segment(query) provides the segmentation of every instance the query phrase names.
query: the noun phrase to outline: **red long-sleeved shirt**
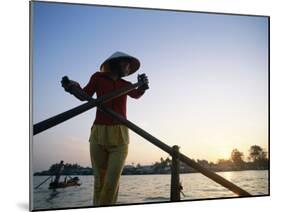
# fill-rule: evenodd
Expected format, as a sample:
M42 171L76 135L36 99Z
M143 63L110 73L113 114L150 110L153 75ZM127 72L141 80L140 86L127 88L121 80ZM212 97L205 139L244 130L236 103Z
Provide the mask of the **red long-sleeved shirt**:
M123 79L114 80L107 75L106 73L102 72L96 72L91 76L90 80L86 86L83 89L88 95L93 96L95 92L98 98L99 97L104 95L117 89L130 85L131 83ZM127 94L131 97L136 99L140 97L144 94L145 91L139 89L135 89L126 94L116 98L103 104L105 106L113 110L121 115L126 118L126 110ZM114 119L114 118L107 114L97 109L96 112L96 117L94 123L95 124L102 124L107 125L120 124L120 122Z

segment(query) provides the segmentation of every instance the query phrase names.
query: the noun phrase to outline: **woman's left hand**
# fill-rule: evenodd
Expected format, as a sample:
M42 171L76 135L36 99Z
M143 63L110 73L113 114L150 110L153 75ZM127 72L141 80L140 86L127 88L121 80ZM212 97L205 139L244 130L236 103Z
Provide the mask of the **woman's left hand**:
M144 84L143 85L139 87L139 89L144 90L145 90L149 89L149 85L148 87L149 82L148 77L147 78L146 74L140 74L142 75L138 75L138 82L143 82Z

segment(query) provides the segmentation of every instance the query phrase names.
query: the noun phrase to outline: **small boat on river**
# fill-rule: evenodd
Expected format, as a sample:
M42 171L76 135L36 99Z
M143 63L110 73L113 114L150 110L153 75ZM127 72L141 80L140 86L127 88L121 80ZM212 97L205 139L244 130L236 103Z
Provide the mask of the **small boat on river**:
M62 182L57 182L57 183L54 181L49 184L49 189L65 188L67 187L74 186L79 186L82 184L78 181L80 181L78 177L71 178L69 177L71 179L67 180L67 177L64 178L66 179Z

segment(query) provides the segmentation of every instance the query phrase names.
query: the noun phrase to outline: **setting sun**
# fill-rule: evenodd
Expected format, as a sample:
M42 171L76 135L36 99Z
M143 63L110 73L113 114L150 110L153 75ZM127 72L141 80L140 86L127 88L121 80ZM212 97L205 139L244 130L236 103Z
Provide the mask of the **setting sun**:
M226 149L222 149L221 151L220 149L219 155L219 159L230 159L231 153L232 152Z

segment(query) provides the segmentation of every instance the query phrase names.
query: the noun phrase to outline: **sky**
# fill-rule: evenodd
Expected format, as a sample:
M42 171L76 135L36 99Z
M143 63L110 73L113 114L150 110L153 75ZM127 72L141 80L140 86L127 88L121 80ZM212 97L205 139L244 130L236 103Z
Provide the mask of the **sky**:
M71 79L79 82L82 86L86 85L92 74L99 70L100 64L115 51L122 51L138 58L141 62L140 71L124 79L133 82L137 82L137 74L146 73L149 79L150 88L139 100L128 98L127 109L128 119L168 145L178 145L182 153L193 159L204 159L215 162L221 158L229 158L232 149L236 148L247 156L250 146L259 145L267 151L268 146L268 17L214 14L189 12L119 8L96 6L33 2L32 11L32 46L33 120L34 124L79 105L82 103L64 91L60 84L61 78L66 75ZM74 118L34 136L33 141L33 171L47 170L51 164L64 160L68 163L77 163L83 166L90 166L89 141L90 128L95 118L95 108ZM130 130L130 145L126 164L139 163L143 165L149 165L168 155Z

